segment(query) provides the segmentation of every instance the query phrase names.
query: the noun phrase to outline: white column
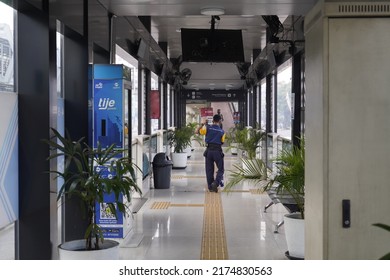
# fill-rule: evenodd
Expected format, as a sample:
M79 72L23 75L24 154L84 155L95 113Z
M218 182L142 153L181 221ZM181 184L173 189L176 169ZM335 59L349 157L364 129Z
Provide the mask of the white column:
M362 2L340 3L334 2L326 3L322 1L305 17L306 63L306 173L306 226L305 259L377 259L388 252L388 233L371 225L378 222L390 224L390 189L388 176L390 169L390 54L388 48L390 41L390 20L389 3ZM351 200L351 228L344 228L342 224L342 199Z

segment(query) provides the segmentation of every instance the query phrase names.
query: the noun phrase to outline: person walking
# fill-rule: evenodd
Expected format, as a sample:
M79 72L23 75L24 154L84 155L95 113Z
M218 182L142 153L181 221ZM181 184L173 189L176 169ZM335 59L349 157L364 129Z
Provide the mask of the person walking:
M205 158L205 165L207 181L209 191L218 193L218 186L223 187L224 163L224 155L222 151L222 146L225 140L225 134L224 130L220 127L221 119L220 115L217 114L213 116L213 124L211 125L203 124L199 131L200 135L205 135L205 141L207 145L206 150L204 154ZM214 163L218 168L215 179L214 178Z
M220 127L223 128L223 120L224 122L223 114L222 114L220 109L217 109L217 114L220 115L221 119L220 123Z

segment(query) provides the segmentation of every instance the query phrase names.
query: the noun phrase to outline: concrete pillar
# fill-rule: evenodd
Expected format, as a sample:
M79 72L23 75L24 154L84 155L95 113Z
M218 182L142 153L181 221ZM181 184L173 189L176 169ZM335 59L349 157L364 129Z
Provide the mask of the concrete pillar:
M389 251L388 233L371 225L378 222L390 224L390 189L389 185L390 155L389 143L390 135L390 100L389 87L390 55L388 51L390 40L390 11L388 2L334 2L320 1L305 18L306 62L306 147L305 172L306 200L305 259L377 259ZM350 200L350 227L343 227L342 200Z

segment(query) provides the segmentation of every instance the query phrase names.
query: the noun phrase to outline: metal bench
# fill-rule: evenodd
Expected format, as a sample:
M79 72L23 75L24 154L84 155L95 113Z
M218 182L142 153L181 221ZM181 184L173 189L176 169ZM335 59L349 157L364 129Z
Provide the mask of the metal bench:
M298 208L296 203L294 199L290 194L278 192L277 189L279 185L275 183L271 188L266 191L271 200L264 208L264 212L267 212L267 209L273 205L276 204L280 203L286 208L289 213L297 212ZM278 233L279 228L284 224L284 220L283 220L278 223L275 227L274 233Z

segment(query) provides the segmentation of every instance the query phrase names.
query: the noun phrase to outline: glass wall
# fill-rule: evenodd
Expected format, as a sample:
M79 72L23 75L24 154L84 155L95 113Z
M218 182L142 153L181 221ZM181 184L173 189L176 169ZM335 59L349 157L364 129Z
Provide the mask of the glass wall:
M266 83L264 78L257 87L258 87L258 103L260 103L260 106L258 114L260 115L260 121L259 128L264 131L266 131ZM266 139L263 138L260 145L260 158L264 160L265 161L267 157L267 144Z
M15 61L14 38L14 10L10 7L4 3L0 2L0 91L7 92L12 92L16 91L15 86Z
M151 76L151 90L157 90L159 89L158 84L158 80L159 82L158 76L154 73L152 71ZM159 119L151 119L151 132L152 134L156 132L159 128ZM161 103L161 99L160 97L160 101Z
M172 100L171 86L169 83L167 86L167 128L172 127L171 117L172 111L172 103L171 98Z
M15 95L9 93L16 92L15 81L16 66L15 63L15 39L14 19L15 11L10 7L0 1L0 95L8 101L11 94L13 101L6 104L14 104L17 109L17 104L15 99ZM14 202L13 197L17 197L18 193L11 192L10 184L17 181L18 174L11 169L16 169L4 161L4 156L0 160L3 169L8 170L7 174L8 178L5 180L6 173L1 176L0 180L7 185L4 190L0 192L0 208L6 211L0 214L0 260L11 260L15 259L15 229L13 221L17 218L17 213L15 216L10 210L18 207ZM17 128L17 116L7 115L13 111L8 112L0 111L1 114L12 122L0 124L0 130L5 131L11 126ZM1 139L1 143L0 150L8 150L9 146L4 144L5 140ZM15 155L9 154L10 159ZM12 132L15 130L16 135L18 130L15 128Z
M127 52L117 45L116 50L115 64L121 64L125 65L130 68L131 74L131 121L132 137L138 136L138 114L139 110L138 97L138 61L133 57L127 53Z
M261 105L260 112L261 110L261 121L260 125L261 129L265 131L266 129L266 83L265 79L261 81L261 85L260 89L261 91L260 95Z
M259 102L260 102L260 93L261 89L260 85L256 85L256 102L255 113L254 111L256 121L255 126L258 130L260 128L259 117L260 119L261 110Z
M278 68L277 79L277 99L276 97L277 102L276 106L277 106L276 118L277 122L277 133L284 138L291 139L291 122L292 100L291 85L292 71L291 60L288 60Z

